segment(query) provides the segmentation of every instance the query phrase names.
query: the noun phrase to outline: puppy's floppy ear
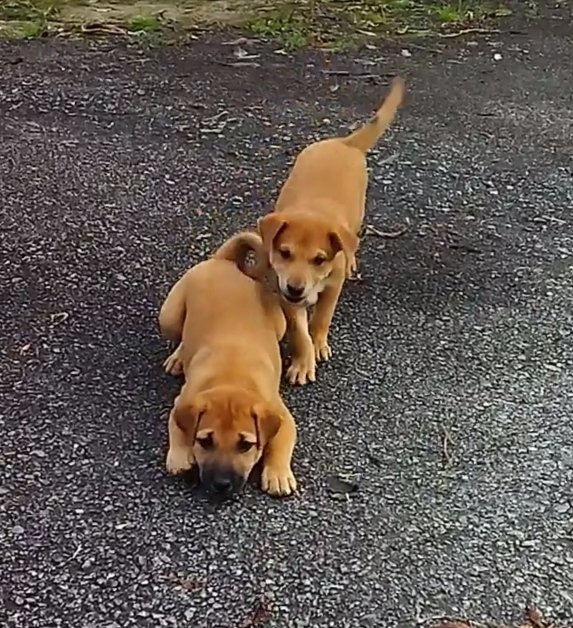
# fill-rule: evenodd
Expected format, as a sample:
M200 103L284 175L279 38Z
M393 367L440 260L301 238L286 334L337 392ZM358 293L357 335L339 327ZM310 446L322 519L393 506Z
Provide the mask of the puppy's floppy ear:
M258 230L263 242L264 248L268 251L272 250L272 245L274 241L286 227L287 223L280 214L273 212L259 219L257 223Z
M173 408L174 418L179 428L194 442L201 417L208 408L209 402L201 395L197 395L189 400L183 399L181 394L176 400Z
M274 409L262 403L253 406L252 413L257 436L257 443L258 447L264 447L276 434L281 424L282 419L279 413Z
M328 234L329 240L335 252L343 251L347 261L348 265L354 260L354 256L359 244L359 240L357 236L344 227L339 227L336 231L332 231Z

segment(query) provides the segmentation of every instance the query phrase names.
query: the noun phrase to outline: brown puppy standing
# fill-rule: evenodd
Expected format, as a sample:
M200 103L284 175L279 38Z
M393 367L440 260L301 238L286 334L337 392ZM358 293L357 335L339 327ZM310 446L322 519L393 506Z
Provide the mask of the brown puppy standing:
M172 374L184 371L185 382L169 416L169 449L165 465L169 473L178 474L197 464L202 483L219 494L227 495L242 488L255 464L263 457L262 489L272 495L288 495L296 489L296 482L291 470L291 459L296 439L295 421L279 395L281 368L279 341L286 331L286 323L278 297L250 278L237 267L236 261L241 255L245 239L260 240L256 234L238 234L223 245L212 258L196 265L184 274L171 289L161 309L159 320L162 335L181 344L165 362L165 369Z
M281 191L273 212L258 220L258 227L263 243L264 254L276 275L279 292L284 300L283 306L290 325L293 359L287 375L291 383L305 384L307 380L315 381L316 360L328 360L332 352L328 343L328 332L344 281L356 270L355 254L358 244L358 236L364 216L368 178L366 155L392 122L403 99L405 88L402 79L396 77L392 83L390 92L376 114L368 123L346 137L321 140L306 147L298 156L291 172ZM310 324L309 330L307 307L316 305Z

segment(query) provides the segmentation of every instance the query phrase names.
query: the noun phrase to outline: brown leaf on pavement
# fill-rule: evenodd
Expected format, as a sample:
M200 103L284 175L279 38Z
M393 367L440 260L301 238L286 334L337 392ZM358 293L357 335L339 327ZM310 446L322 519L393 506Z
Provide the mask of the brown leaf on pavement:
M550 628L549 624L544 619L541 612L535 608L528 608L526 613L526 617L529 622L532 626L532 628Z

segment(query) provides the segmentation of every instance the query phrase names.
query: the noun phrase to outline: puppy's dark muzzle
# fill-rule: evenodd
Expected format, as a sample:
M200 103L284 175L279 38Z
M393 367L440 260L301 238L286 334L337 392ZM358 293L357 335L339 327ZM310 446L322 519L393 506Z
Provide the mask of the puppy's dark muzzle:
M219 498L227 498L240 491L244 487L245 479L231 470L217 469L206 469L201 475L202 483L208 491Z
M293 285L287 282L286 289L283 293L285 298L292 303L299 303L303 301L304 297L304 286Z

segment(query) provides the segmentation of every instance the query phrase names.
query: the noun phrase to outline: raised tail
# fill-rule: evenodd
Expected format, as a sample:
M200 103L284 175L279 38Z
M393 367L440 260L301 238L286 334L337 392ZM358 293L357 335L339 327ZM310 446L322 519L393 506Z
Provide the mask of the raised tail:
M255 280L261 281L265 276L267 268L266 258L261 237L255 232L244 231L234 235L221 245L213 255L212 257L216 259L223 259L235 263L241 272ZM251 252L254 254L254 262L250 264L247 258Z
M395 118L397 111L403 100L405 92L405 84L402 78L397 76L392 81L390 91L386 98L374 116L364 125L342 140L347 145L358 149L365 153L371 149L385 132Z

